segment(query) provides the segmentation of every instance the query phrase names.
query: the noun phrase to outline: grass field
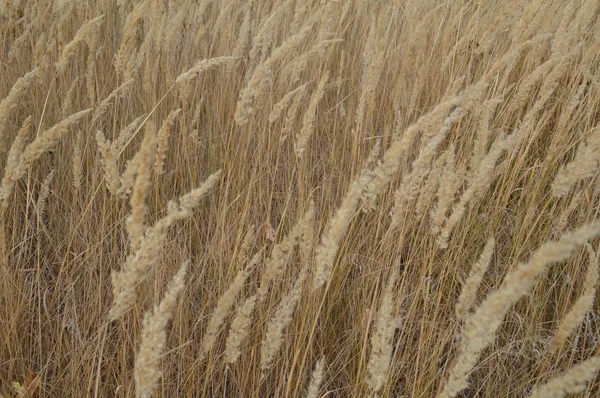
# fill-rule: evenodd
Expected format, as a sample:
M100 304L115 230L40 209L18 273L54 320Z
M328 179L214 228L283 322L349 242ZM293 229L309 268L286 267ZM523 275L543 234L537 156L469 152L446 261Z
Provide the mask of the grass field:
M600 249L600 4L599 0L172 0L3 0L0 10L0 388L1 397L551 397L600 395L600 315L597 302Z

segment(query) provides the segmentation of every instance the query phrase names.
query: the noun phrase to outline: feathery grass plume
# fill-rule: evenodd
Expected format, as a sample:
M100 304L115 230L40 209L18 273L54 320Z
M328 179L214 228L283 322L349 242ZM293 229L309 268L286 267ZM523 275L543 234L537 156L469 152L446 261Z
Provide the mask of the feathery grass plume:
M437 193L437 203L431 214L431 231L433 235L439 234L446 218L447 213L451 205L454 201L455 196L460 186L463 182L465 171L464 167L456 167L455 151L455 147L452 143L447 151L447 156L444 168L441 174L439 187Z
M259 65L253 73L246 87L241 92L237 104L234 118L237 125L242 126L248 122L249 115L253 113L253 104L258 96L265 88L272 77L272 69L275 65L278 62L301 43L306 38L313 26L312 24L308 24L301 29L298 33L292 36L274 50L270 57L265 61Z
M153 49L152 56L157 59L161 56L165 35L166 28L168 24L169 16L167 11L168 7L168 3L158 2L152 2L152 9L148 15L150 23L152 24L151 34L149 34L153 40Z
M152 43L151 34L152 36L153 26L148 31L144 31L145 36L140 46L132 46L128 48L130 52L127 56L127 62L125 62L122 71L123 80L136 79L142 66L147 59L150 63L150 58L148 55L150 51L150 44ZM147 75L141 78L142 88L148 88L149 77ZM143 29L137 28L141 31Z
M130 141L148 114L143 114L131 122L121 130L116 140L113 141L111 145L111 149L115 157L119 156Z
M18 132L8 153L4 175L2 181L2 186L0 190L0 200L1 212L4 213L8 206L8 202L16 181L15 172L19 166L20 158L26 145L27 136L30 132L32 127L32 115L26 118Z
M566 229L568 220L571 215L578 207L583 196L583 191L578 191L573 195L567 208L563 210L555 221L553 229L555 233L562 234Z
M258 290L258 295L261 303L265 298L271 282L281 274L288 261L290 255L295 246L299 243L300 239L308 228L312 228L314 216L314 202L311 201L308 209L300 220L294 226L282 241L274 245L269 259L261 276L260 286Z
M357 210L360 201L373 178L371 171L367 169L363 170L352 183L331 221L319 245L316 250L316 269L313 284L313 289L318 289L324 285L330 277L339 246L342 240L346 235L350 221Z
M572 58L578 57L577 47L568 54L560 58L552 70L547 74L542 82L538 96L538 99L535 101L528 114L536 114L541 110L542 110L547 101L551 98L559 85L560 81L569 70L569 64L572 63ZM527 118L527 114L525 118Z
M569 129L568 124L572 119L573 115L581 102L581 98L588 87L588 83L584 83L579 85L579 86L566 107L560 114L555 131L559 132L568 131ZM557 155L558 151L564 148L563 141L566 135L560 134L553 134L547 152L546 159L552 159Z
M505 150L513 146L517 132L510 135L501 137L494 142L488 153L481 162L477 171L468 182L468 187L461 196L458 202L453 208L438 236L437 241L438 245L443 249L447 248L449 236L455 227L462 218L467 208L467 205L471 204L485 192L491 184L493 172L498 159Z
M80 190L83 176L83 166L82 143L82 136L78 135L73 151L73 167L72 171L73 175L73 185L76 190Z
M535 68L519 85L516 92L509 102L507 112L511 113L516 111L522 109L525 104L528 100L528 95L532 92L535 85L542 79L547 76L557 63L557 58L551 58Z
M319 28L317 36L318 40L323 40L331 35L333 30L335 29L333 25L334 21L334 15L341 10L337 3L338 2L328 2L322 7L322 11L319 20Z
M205 98L202 95L196 102L195 104L192 121L191 122L191 128L197 129L199 127L198 124L199 123L203 113L204 105Z
M444 166L446 162L447 155L449 151L453 150L453 143L451 147L444 152L433 164L428 173L422 188L420 190L419 196L416 202L415 212L420 218L426 215L426 210L435 197L440 181L444 181L440 176L447 170ZM392 216L392 220L396 220L396 217Z
M567 195L571 190L574 185L584 179L594 176L598 170L600 158L600 125L597 125L590 134L586 143L580 143L574 159L566 165L561 167L552 184L552 191L554 196L561 198Z
M598 8L598 4L591 0L587 0L581 5L577 14L574 19L575 23L573 24L568 24L569 28L569 35L568 40L571 45L577 44L580 36L592 28L590 25L595 19Z
M364 209L375 209L377 198L387 183L391 181L394 175L398 170L401 164L402 157L412 146L420 131L420 125L423 117L405 131L401 138L394 140L389 148L385 151L382 162L375 167L373 171L373 178L368 183L364 197ZM448 111L451 107L446 102L445 106L438 105L428 116L437 118Z
M403 177L402 182L395 196L395 204L392 212L393 224L396 225L403 216L405 211L409 211L406 206L418 197L420 190L420 185L430 169L430 164L437 152L438 147L446 137L455 122L461 115L461 108L458 107L445 119L438 133L431 138L419 153L418 157L412 164L412 168L411 172Z
M321 40L309 50L290 61L282 71L283 75L290 84L294 84L300 80L302 73L306 68L310 59L316 56L324 56L326 49L332 44L342 42L344 41L341 39L332 39L328 40Z
M597 55L600 50L600 43L597 39L592 42L590 46L584 47L584 51L581 60L580 65L586 65L588 66L593 64L593 59L597 58ZM586 83L591 83L592 86L597 87L598 83L598 79L588 70L587 71L584 66L581 70L587 81Z
M13 85L7 96L0 101L0 121L2 125L6 124L9 115L9 111L17 107L18 102L32 82L38 78L40 73L40 68L36 67L18 79Z
M394 287L397 277L397 269L396 267L388 278L387 284L383 296L374 332L371 337L371 351L367 368L368 372L366 382L373 396L377 396L383 387L387 379L392 353L392 340L394 336L394 332L398 324L394 315L394 304L395 294Z
M114 64L116 72L123 73L127 64L131 61L131 58L135 56L135 40L137 33L138 27L142 21L149 5L150 1L146 0L142 0L135 5L131 12L127 15L124 27L123 28L123 38L120 47L115 56Z
M400 167L402 158L405 153L412 145L422 127L425 131L431 130L423 127L436 125L454 108L464 103L464 112L474 105L474 100L480 97L493 77L503 68L516 60L523 50L546 39L552 35L540 35L524 42L516 48L504 55L490 67L481 79L464 89L462 93L444 100L406 129L400 139L395 139L384 155L383 161L373 170L374 178L370 181L365 194L365 209L374 209L377 198L387 183L389 183Z
M278 103L274 105L272 110L268 118L271 124L278 120L282 114L289 106L293 99L301 92L305 90L308 83L302 85L287 93Z
M71 114L75 100L76 92L79 88L79 81L80 81L79 77L75 77L70 84L69 88L65 94L62 99L61 109L61 113L62 117L66 117L67 115Z
M131 160L127 162L125 169L120 178L120 185L117 193L122 199L126 199L131 193L134 185L138 170L140 161L140 155L138 151Z
M249 38L251 37L252 21L253 10L254 0L250 0L244 3L243 12L244 18L240 26L238 33L237 39L234 47L232 51L232 55L238 57L242 57L246 51L249 44Z
M224 355L224 364L231 364L235 363L241 354L241 346L246 339L250 330L250 325L252 321L252 316L256 305L257 295L255 294L245 300L243 304L239 306L232 322L226 344Z
M204 335L202 341L200 352L200 357L203 358L212 349L217 337L226 318L229 314L235 303L236 298L244 286L247 279L252 273L259 262L262 260L263 251L262 249L255 254L245 268L240 270L233 281L224 293L218 299L217 304L212 312ZM231 346L232 350L230 359L235 356L235 347ZM239 319L238 322L250 322L250 319L244 320ZM235 330L241 334L236 337L242 337L243 332Z
M459 94L459 93L463 88L464 84L466 80L466 76L463 75L456 78L449 87L445 91L444 96L443 94L442 100L445 100L453 97Z
M24 29L21 35L13 41L8 52L8 59L11 60L15 58L19 58L22 53L25 46L26 46L27 42L31 40L31 35L32 31L33 23L29 23Z
M124 96L133 86L134 79L129 79L123 83L118 87L111 92L105 99L101 101L94 113L93 118L93 122L96 122L99 118L103 116L117 97L118 96Z
M551 55L562 55L567 52L570 41L571 35L569 34L571 31L570 27L573 23L572 18L575 14L576 4L574 3L566 3L564 8L562 8L562 15L560 22L553 39L551 42Z
M161 37L164 32L164 23L166 18L163 15L163 18L158 18L154 21L155 18L150 17L152 26L147 32L143 42L136 56L136 64L133 70L139 70L145 62L145 66L142 72L141 84L144 91L149 93L156 91L156 73L158 68L154 68L161 58L160 50L157 46L157 44L162 38L157 38L157 36Z
M283 297L279 306L269 321L268 320L267 331L261 342L261 351L260 366L263 376L271 367L276 355L279 351L283 343L284 338L283 334L284 330L292 321L294 312L297 304L301 296L303 285L307 275L308 267L308 263L302 267L291 290Z
M598 256L589 244L585 244L589 257L589 263L584 285L584 289L582 293L562 320L559 325L556 333L550 345L550 352L555 353L561 350L564 346L568 337L575 331L583 321L587 313L593 309L596 293L599 274L598 266L599 266Z
M509 309L518 299L527 294L536 281L537 277L545 270L548 265L565 260L569 257L576 247L584 244L589 240L600 234L600 221L595 221L563 235L558 241L551 241L544 244L536 251L532 255L527 263L521 264L513 271L507 274L502 284L498 290L489 294L466 321L462 336L459 355L451 370L447 381L438 397L443 398L450 398L454 397L468 386L469 375L476 364L482 351L494 341L496 333Z
M455 308L456 314L459 319L464 321L467 317L471 308L474 304L476 299L477 293L486 272L489 267L494 252L495 244L495 240L493 236L488 239L488 240L478 260L471 269L468 277L463 286Z
M38 219L40 220L43 218L45 210L47 199L50 193L50 185L53 179L55 174L54 168L45 178L40 189L40 193L38 199L36 209L37 207L37 211Z
M561 80L569 70L569 66L572 62L572 58L578 57L577 47L568 54L560 58L556 65L545 77L540 88L538 98L532 107L533 111L536 113L541 110L546 103L554 94Z
M132 210L126 221L126 228L129 236L131 251L136 252L140 247L140 243L144 235L145 226L144 221L147 211L146 198L150 187L151 177L151 170L154 163L156 147L156 128L154 122L148 121L145 125L145 134L139 152L139 162L136 174L136 177L130 201ZM117 178L116 183L119 183Z
M97 145L101 155L101 164L104 170L105 176L105 180L108 189L111 194L116 195L119 188L119 169L117 163L117 159L114 155L109 141L105 137L102 131L98 130L95 137L96 139Z
M158 306L155 306L153 310L146 313L144 317L140 346L138 354L135 360L135 366L134 371L136 391L136 397L141 398L148 398L152 396L162 375L161 367L159 363L166 345L166 328L172 317L179 296L185 285L186 274L189 266L189 261L185 261L182 265L174 277L169 283L166 293Z
M85 77L88 97L92 104L96 104L96 75L95 71L96 67L97 48L100 37L99 33L100 27L98 24L97 28L93 29L87 34L83 35L89 50L88 53Z
M379 160L379 157L381 153L381 147L382 141L381 137L378 137L375 141L374 145L373 146L370 150L367 158L365 162L365 167L373 167L378 164Z
M169 16L165 29L163 40L163 44L164 48L171 49L177 49L179 44L182 37L181 30L183 26L186 26L186 18L188 17L189 11L188 7L179 4L175 6L170 4L170 11L175 9L175 12L169 12L174 15ZM174 8L178 6L178 9Z
M378 40L380 32L378 30L378 18L380 15L378 12L378 15L372 15L365 44L362 53L362 61L361 80L361 84L364 80L364 77L368 69L372 63L375 55L378 49Z
M139 249L128 256L121 270L112 272L113 302L109 314L109 320L113 321L121 317L131 306L135 299L135 286L144 280L150 269L158 259L163 246L167 237L167 231L176 221L191 217L193 209L199 205L200 201L216 184L220 177L220 170L208 177L200 187L180 197L177 202L169 201L167 214L152 226L147 228L139 244Z
M138 151L133 158L128 161L125 169L120 178L119 187L117 194L124 199L130 194L135 182L140 162L140 152ZM115 159L121 154L139 128L146 117L145 113L134 120L124 128L121 131L118 137L111 145L111 150Z
M530 3L525 9L519 21L515 26L517 31L516 38L518 39L517 43L533 35L541 30L541 25L544 21L544 17L548 17L548 14L544 12L546 9L551 10L551 8L545 7L543 3L539 3ZM553 38L556 34L552 34Z
M50 56L50 50L51 46L48 46L49 39L49 35L45 32L39 35L34 47L32 65L35 65L37 67L44 65L48 65L51 63L47 60Z
M311 380L305 397L308 398L319 398L319 392L323 379L323 372L325 364L325 356L323 355L317 363L313 371L311 376Z
M539 111L543 109L546 103L551 97L558 85L559 81L567 67L567 57L563 57L563 59L550 73L544 80L540 89L540 93L537 100L533 104L519 123L518 127L512 135L513 139L512 147L509 152L509 158L513 158L521 147L522 144L531 133L532 131L536 131L536 117Z
M8 119L10 115L10 111L15 108L16 108L22 96L34 80L38 78L40 72L40 68L35 68L18 79L13 85L10 91L6 97L0 101L0 152L4 152L5 134L5 129L8 124Z
M307 221L302 224L300 233L301 237L299 242L300 252L300 260L304 263L311 263L312 259L313 251L315 243L314 222L314 202L311 198L309 205L309 209L311 209L312 213Z
M368 155L366 165L352 183L330 222L328 228L316 250L316 269L313 281L313 289L317 289L323 286L328 279L333 269L335 258L341 242L347 232L350 221L357 209L360 201L365 196L365 190L374 177L370 169L371 164L375 162L379 155L381 148L381 143L378 139Z
M485 156L490 134L490 123L496 109L499 105L503 103L503 98L495 98L484 101L479 117L479 128L477 131L473 147L472 155L470 161L470 171L474 173L484 157Z
M145 73L142 82L142 86L152 90L152 87L149 80L151 75L151 66L154 59L153 56L157 50L153 47L157 40L155 37L157 30L157 25L152 24L149 29L143 31L145 35L141 45L140 45L136 54L135 61L129 67L133 70L139 70L144 63L146 63L146 71L150 72ZM177 43L173 43L173 47L166 43L167 48L173 49L177 48ZM160 40L164 41L167 40L166 33ZM151 15L148 20L156 20ZM170 24L175 22L174 20L170 20ZM182 26L180 23L179 27L180 31Z
M299 87L299 89L286 113L286 115L284 119L280 137L279 142L283 143L286 141L295 125L295 121L297 116L298 110L305 95L307 91L307 86L306 84Z
M295 147L295 151L298 158L301 159L306 149L307 142L312 134L314 127L314 120L316 116L318 105L324 94L326 85L329 79L329 72L327 71L321 79L317 88L311 97L308 108L304 116L302 127L296 138Z
M42 155L46 151L52 148L62 137L70 127L90 113L92 109L86 109L70 116L48 129L36 137L24 150L19 160L18 166L13 169L13 180L17 180L24 174L28 167Z
M87 23L80 27L75 36L63 49L59 59L56 63L56 66L58 70L64 69L69 60L75 52L79 43L86 41L88 41L95 36L98 35L98 31L104 19L104 15L100 15ZM94 50L92 47L90 51Z
M232 12L236 3L232 1L221 9L218 16L215 21L213 28L213 31L221 33L225 30L225 25L233 19Z
M561 398L571 394L583 393L586 389L585 384L595 378L600 367L600 356L595 356L574 366L562 374L556 377L544 385L534 389L528 398Z
M237 57L228 56L223 56L214 58L199 60L192 68L187 71L182 73L177 77L175 82L179 87L182 99L189 100L191 97L192 87L192 83L194 79L204 72L215 67L230 63L240 58Z
M168 150L170 133L177 117L178 117L182 110L180 107L179 109L171 111L167 117L164 121L157 135L156 161L154 167L155 174L159 175L164 173L164 167L167 150Z
M300 30L303 23L307 18L307 14L309 10L311 4L312 3L308 1L304 2L298 1L300 2L296 2L294 10L294 18L291 27L291 32L296 32Z
M252 40L252 47L249 53L249 60L255 63L264 60L264 57L267 52L272 46L275 36L273 33L281 22L284 17L287 10L288 2L281 2L264 20L264 22L253 39Z

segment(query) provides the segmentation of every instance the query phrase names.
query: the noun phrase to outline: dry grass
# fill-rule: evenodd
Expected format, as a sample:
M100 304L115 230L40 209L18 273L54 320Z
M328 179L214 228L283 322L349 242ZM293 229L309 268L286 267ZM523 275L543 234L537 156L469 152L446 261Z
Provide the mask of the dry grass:
M4 0L0 6L0 179L0 395L7 397L217 397L463 397L600 395L598 284L600 214L600 3L596 0L405 1L227 0L96 0Z

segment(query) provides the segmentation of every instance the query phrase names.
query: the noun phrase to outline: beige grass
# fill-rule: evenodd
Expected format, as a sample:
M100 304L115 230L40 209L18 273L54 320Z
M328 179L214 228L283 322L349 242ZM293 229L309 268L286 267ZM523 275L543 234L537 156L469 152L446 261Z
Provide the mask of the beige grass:
M439 397L454 397L468 386L468 378L482 351L494 341L496 332L510 307L514 303L533 286L537 278L544 270L547 265L567 259L575 247L600 234L600 223L596 222L564 235L559 241L546 243L536 251L528 262L520 265L506 276L500 288L489 295L468 319L462 337L461 350L456 362L452 368L447 382Z
M586 383L594 378L600 368L600 357L593 357L568 370L563 374L555 378L544 385L535 389L529 396L531 398L561 398L571 394L580 393L586 391Z
M559 351L565 344L567 339L583 321L588 312L593 309L597 288L599 269L598 255L589 244L586 247L589 257L589 261L583 288L583 291L571 308L565 315L561 321L555 334L549 349L553 352Z
M319 390L323 381L323 377L325 362L325 357L322 357L316 364L311 376L311 380L306 393L305 398L317 398L319 395Z
M600 217L600 61L600 3L596 0L467 1L149 0L13 0L0 2L0 280L0 396L9 397L32 387L35 397L352 397L500 397L600 395L597 362L600 331L598 312L597 224Z
M473 265L463 286L456 307L456 313L458 318L463 320L466 319L469 312L476 300L476 295L484 276L490 265L495 246L495 241L493 237L488 239L488 240L477 262Z
M185 262L181 267L168 286L165 295L158 306L154 307L153 311L145 314L140 346L138 355L136 357L135 368L136 396L142 398L151 397L158 384L161 374L159 361L166 344L166 327L172 316L179 295L185 285L185 279L189 263Z
M383 295L375 328L371 337L371 351L368 363L368 371L367 384L374 396L378 396L386 381L392 354L392 338L397 325L394 308L395 294L394 287L397 277L395 271L388 279Z

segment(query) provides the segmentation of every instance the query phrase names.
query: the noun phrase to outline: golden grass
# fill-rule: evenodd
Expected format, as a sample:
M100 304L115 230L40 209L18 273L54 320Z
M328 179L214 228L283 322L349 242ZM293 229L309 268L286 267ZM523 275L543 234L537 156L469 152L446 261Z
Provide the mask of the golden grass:
M10 0L0 4L0 176L0 394L4 397L220 397L463 397L600 395L598 285L600 217L600 3L596 0L403 1L271 0L96 0Z

